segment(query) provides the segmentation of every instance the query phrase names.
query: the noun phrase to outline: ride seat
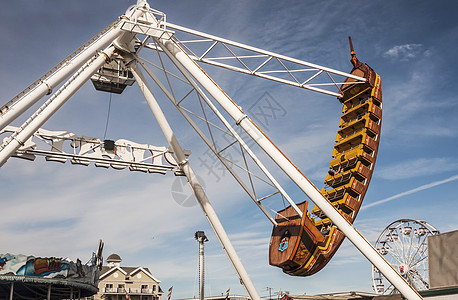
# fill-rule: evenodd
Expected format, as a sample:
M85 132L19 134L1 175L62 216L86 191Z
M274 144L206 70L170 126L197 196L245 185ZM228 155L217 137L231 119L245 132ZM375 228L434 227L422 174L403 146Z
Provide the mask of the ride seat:
M377 150L378 146L377 135L376 135L368 129L364 128L346 137L341 139L334 147L333 153L332 155L334 156L342 152L349 150L358 146L358 145L363 144L370 148L372 151Z

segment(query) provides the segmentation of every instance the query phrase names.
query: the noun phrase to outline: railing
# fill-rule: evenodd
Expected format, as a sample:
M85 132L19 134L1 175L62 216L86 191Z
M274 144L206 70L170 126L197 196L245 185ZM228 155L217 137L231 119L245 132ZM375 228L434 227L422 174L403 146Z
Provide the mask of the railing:
M155 291L151 288L107 288L103 288L103 293L108 294L123 294L126 292L129 294L150 294L148 295L155 294Z
M373 97L369 96L367 97L366 97L348 106L347 107L344 113L346 114L347 113L352 109L360 105L364 104L370 100Z

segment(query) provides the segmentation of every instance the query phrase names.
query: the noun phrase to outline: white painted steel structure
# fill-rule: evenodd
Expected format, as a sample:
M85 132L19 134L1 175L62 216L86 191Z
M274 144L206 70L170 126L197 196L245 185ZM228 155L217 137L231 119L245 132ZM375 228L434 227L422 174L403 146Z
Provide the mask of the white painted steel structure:
M0 147L0 166L19 151L50 117L110 58L122 59L132 73L163 132L172 150L179 168L187 178L192 190L249 295L254 300L260 298L194 172L186 156L150 88L139 66L144 68L151 79L177 108L211 150L274 225L275 221L264 201L276 197L291 204L298 213L302 213L249 147L246 139L254 141L306 195L310 198L393 285L408 299L421 299L417 292L400 276L372 246L336 209L259 128L249 117L203 70L196 62L200 62L322 93L339 97L339 85L347 76L355 79L354 84L365 82L363 78L224 39L179 26L166 23L165 14L151 9L145 0L138 0L137 5L133 6L113 25L104 30L67 61L63 62L2 107L0 111L0 124L2 129L43 96L51 91L75 70L78 69L25 123L14 131ZM192 89L181 99L176 98L171 80L179 80ZM145 48L156 49L160 63L154 63L139 57L139 52ZM201 116L183 106L192 94L197 96L197 102L202 108ZM218 130L232 139L226 146L219 147L211 130ZM237 163L225 155L235 145L243 158L242 163ZM201 39L180 42L170 28ZM256 188L256 179L274 191L263 196ZM163 59L166 55L181 75L181 77L167 70ZM166 81L166 85L148 68L148 64L159 70ZM204 105L221 122L221 126L213 123L208 117ZM204 47L201 53L191 49L193 45L209 42L210 46ZM220 105L232 121L228 121L217 108L213 101ZM233 122L249 136L242 138L241 133L234 128ZM251 162L261 174L257 175L251 167ZM205 125L200 128L195 120L201 120ZM94 52L104 47L104 51L94 56ZM248 180L242 178L238 172L248 175ZM205 133L203 129L208 129L209 133ZM136 36L143 36L142 41ZM336 75L341 81L335 80Z

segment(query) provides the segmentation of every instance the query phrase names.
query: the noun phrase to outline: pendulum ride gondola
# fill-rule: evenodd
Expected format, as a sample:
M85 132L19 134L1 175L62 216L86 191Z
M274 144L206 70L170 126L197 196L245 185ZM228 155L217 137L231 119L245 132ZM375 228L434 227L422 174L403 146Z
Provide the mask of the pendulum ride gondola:
M164 174L171 171L176 175L186 177L193 192L251 299L256 300L260 298L227 235L188 160L190 153L182 148L149 85L154 84L177 109L228 172L274 225L270 248L270 263L281 268L290 275L305 276L318 272L332 257L346 236L407 299L422 299L418 294L352 225L368 187L373 171L378 148L382 106L380 77L368 66L358 61L352 48L353 71L346 73L211 35L167 22L165 14L151 8L145 0L139 0L125 14L0 108L0 135L7 135L0 146L0 167L12 156L32 160L37 156L44 156L47 161L67 162L87 166L92 162L98 167ZM259 127L215 82L202 68L206 64L337 97L343 106L341 118L328 174L325 181L327 187L320 192L268 137ZM124 139L113 141L77 136L71 132L46 130L40 127L90 78L97 90L119 93L136 81L167 140L168 148L136 143ZM255 144L316 204L311 211L307 211L308 202L295 203L251 149ZM51 95L33 115L19 127L7 126L46 95ZM218 137L214 130L224 134L225 145L215 141ZM182 98L174 85L183 84L186 88ZM241 155L237 162L229 160L234 155ZM200 112L184 106L189 104L199 108ZM40 149L40 141L45 141L45 149ZM270 214L270 206L274 207L275 215Z
M365 83L356 85L350 85L351 79L347 79L340 89L342 96L339 100L343 105L337 136L328 173L324 182L327 187L322 189L321 193L339 212L345 219L353 224L369 185L374 168L379 143L382 114L382 91L380 77L368 65L361 63L357 58L350 40L353 69L350 73L367 79ZM307 201L298 205L303 213L301 218L290 206L277 212L276 219L279 225L274 227L270 245L270 264L282 268L284 272L297 276L306 276L314 274L320 270L328 263L343 241L344 235L323 212L316 204L310 213L317 218L312 218L307 209Z

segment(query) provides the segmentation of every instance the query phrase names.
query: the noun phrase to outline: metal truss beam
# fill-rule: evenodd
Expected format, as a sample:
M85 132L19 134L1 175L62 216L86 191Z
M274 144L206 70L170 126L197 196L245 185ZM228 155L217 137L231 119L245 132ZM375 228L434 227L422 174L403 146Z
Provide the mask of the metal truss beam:
M356 80L353 84L363 83L367 80L361 77L333 69L286 56L219 37L167 22L167 27L176 30L195 36L197 39L182 41L178 40L177 33L175 33L176 40L182 50L188 54L190 58L196 61L258 77L333 96L340 98L342 96L339 92L339 86L347 76ZM209 57L213 49L218 45L223 46L226 50L227 55L223 56L219 55ZM203 48L198 51L191 49L193 44L198 44ZM272 62L276 62L277 68L273 69L266 69ZM249 59L258 61L251 68L247 62ZM231 49L243 50L244 55L240 55ZM338 76L342 81L336 82L332 76ZM328 80L325 82L316 82L318 78L324 79ZM327 86L336 90L323 89ZM201 45L208 44L208 48ZM279 76L285 74L288 76Z
M255 185L251 182L252 189L249 188L231 167L231 162L222 154L231 144L218 150L214 141L210 141L194 121L190 117L186 109L181 106L181 101L176 100L173 93L168 91L164 85L146 65L140 57L136 57L139 64L145 69L147 73L164 93L169 100L174 104L186 120L220 161L248 194L255 203L274 225L276 225L275 216L271 215L261 202L279 193L296 211L302 217L302 212L291 198L276 180L260 160L245 142L217 108L183 67L174 57L170 57L171 60L184 77L188 83L199 96L227 130L225 133L234 138L235 142L241 147L240 151L245 151L248 156L265 176L265 183L274 189L274 192L267 196L261 197L256 196ZM208 125L211 125L205 115L199 118ZM246 168L242 170L250 177L254 175ZM210 126L208 126L211 135Z
M144 68L147 73L166 96L175 106L185 119L214 154L219 159L221 163L229 172L271 222L272 222L274 226L278 224L275 219L264 206L261 202L262 200L257 197L253 184L251 189L243 180L232 167L227 158L222 155L221 151L217 149L215 145L205 134L193 120L188 113L175 98L166 88L154 74L141 60L137 58L137 62ZM276 187L277 192L281 193L290 202L293 207L298 207L291 199L257 158L241 138L217 110L214 106L211 108L218 117L230 131L229 134L231 134L243 148L253 160L255 160L259 167L263 169L264 173L271 181L271 186ZM194 87L197 92L206 102L211 104L205 95L191 78L187 78ZM299 214L302 215L302 211L297 209ZM248 170L243 170L249 175ZM204 121L209 122L204 119Z

